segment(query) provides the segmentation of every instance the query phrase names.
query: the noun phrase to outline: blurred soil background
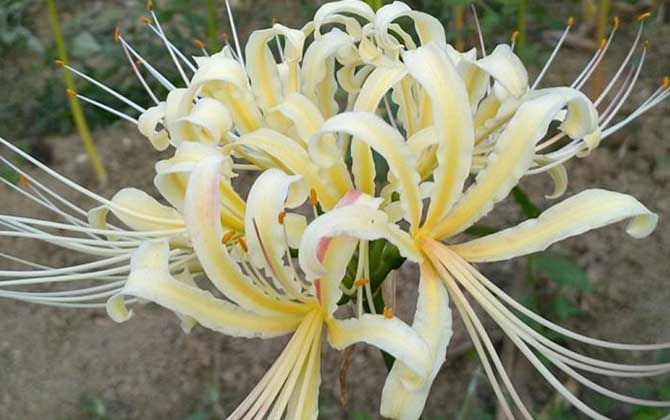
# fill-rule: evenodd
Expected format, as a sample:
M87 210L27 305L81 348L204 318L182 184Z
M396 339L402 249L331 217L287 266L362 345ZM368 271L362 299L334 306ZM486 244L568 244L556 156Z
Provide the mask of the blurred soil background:
M224 417L251 390L281 350L285 339L265 341L229 338L196 326L190 336L182 333L177 318L153 304L139 309L131 321L120 325L108 319L104 311L67 310L0 299L0 419L177 419L204 420ZM630 239L619 225L571 239L533 260L529 278L529 258L480 267L489 277L542 314L577 331L597 338L634 343L670 342L670 118L670 102L656 108L607 141L588 158L567 163L571 182L566 196L594 186L632 194L661 216L657 231L647 240ZM89 107L85 111L98 149L109 172L109 183L99 187L73 126L60 69L52 65L56 54L43 1L0 0L0 134L67 176L109 198L121 187L138 187L156 194L152 184L154 162L163 157L131 125ZM168 74L175 76L160 42L139 20L146 12L142 0L86 1L62 0L57 3L72 63L142 104L149 103L111 35L117 24L136 48ZM521 51L533 78L547 57L568 16L574 15L578 23L543 85L570 84L593 53L597 1L530 1L527 7L528 25L526 45ZM436 381L425 412L425 419L495 419L496 402L454 309L455 331L445 364ZM320 404L320 419L377 419L379 399L386 371L379 353L368 346L356 345L346 374L347 404L341 404L341 354L325 347ZM623 112L630 112L659 86L662 76L670 70L670 26L663 13L670 13L667 3L614 1L611 13L621 15L622 29L604 63L606 76L614 74L635 35L637 14L652 9L657 12L648 25L649 52L646 66ZM491 336L504 354L521 395L542 419L578 419L578 412L566 406L526 362L512 352L495 327L488 323ZM242 40L253 30L269 26L273 17L290 26L301 27L320 5L315 0L260 0L234 3ZM158 13L171 40L189 54L198 54L191 41L195 38L208 39L205 1L156 1ZM507 42L517 23L520 0L477 1L489 52L496 43ZM444 20L451 40L470 46L478 45L472 17L465 7L463 31L455 31L454 17L468 1L415 0L412 5ZM668 412L612 403L570 381L567 385L596 408L615 419L656 420ZM59 266L79 262L75 256L31 243L2 239L2 249L38 259L46 265ZM670 399L670 376L650 380L600 380L617 390L648 398ZM399 315L411 321L416 284L416 270L403 268L398 277ZM4 187L0 187L1 213L47 217L51 216ZM601 358L634 362L668 361L668 354L621 354L562 341L571 348ZM509 226L525 217L510 199L484 220L491 227ZM542 197L552 189L548 176L525 179L522 185L539 208L547 208L553 202ZM79 79L76 90L107 103L110 98ZM216 2L218 33L228 30L222 0ZM64 195L84 207L92 204L64 190ZM11 178L16 175L3 166L2 177Z

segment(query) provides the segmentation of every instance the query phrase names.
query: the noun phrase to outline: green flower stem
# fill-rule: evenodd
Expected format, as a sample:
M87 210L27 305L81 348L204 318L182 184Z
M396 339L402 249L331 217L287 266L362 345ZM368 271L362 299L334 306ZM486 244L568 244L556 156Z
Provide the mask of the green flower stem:
M519 0L518 7L518 28L517 47L519 50L523 50L526 46L527 32L527 0Z
M72 116L80 136L99 182L104 183L107 179L107 173L96 149L84 114L79 101L77 97L73 95L68 95ZM54 0L46 0L46 4L49 15L54 40L57 48L59 59L66 63L68 62L68 56L59 21L57 10ZM70 73L65 69L63 75L66 86L70 91L75 91L73 79Z
M465 8L463 4L453 5L453 21L455 34L455 38L454 47L459 51L464 51L465 46L464 37L464 22Z
M216 11L215 0L207 0L207 31L209 48L212 53L218 51L218 33L217 18Z
M611 7L611 0L600 0L598 6L597 17L596 40L596 46L603 39L607 37L608 23L609 25L608 19ZM592 81L592 93L593 97L597 96L602 92L605 82L605 67L602 61L595 70Z
M376 11L377 10L383 6L384 1L382 0L365 0L366 3L372 7L372 9Z

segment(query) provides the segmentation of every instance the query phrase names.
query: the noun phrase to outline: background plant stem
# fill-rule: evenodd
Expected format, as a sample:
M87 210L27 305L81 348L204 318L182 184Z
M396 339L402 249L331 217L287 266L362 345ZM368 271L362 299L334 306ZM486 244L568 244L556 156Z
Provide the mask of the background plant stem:
M527 0L519 0L518 7L518 26L517 30L519 31L516 43L517 47L520 51L524 49L526 45L527 33Z
M459 51L463 51L465 47L464 42L464 13L465 7L462 5L453 5L453 21L454 25L455 37L454 47Z
M87 154L90 160L97 178L99 182L104 183L107 179L107 173L96 149L84 114L77 96L68 95L72 116ZM58 53L59 59L66 63L68 62L68 58L66 46L63 38L56 7L54 0L46 0L52 31ZM65 83L68 89L75 91L74 87L74 83L70 72L64 69L63 75Z
M607 36L608 22L608 17L610 12L611 6L610 0L600 0L598 5L596 35L596 45ZM603 90L605 74L604 73L605 67L602 61L595 70L592 81L592 95L595 99Z
M207 0L207 31L208 41L210 52L218 52L218 31L216 10L215 1L213 0Z
M375 11L382 7L384 2L383 0L365 0L368 5Z

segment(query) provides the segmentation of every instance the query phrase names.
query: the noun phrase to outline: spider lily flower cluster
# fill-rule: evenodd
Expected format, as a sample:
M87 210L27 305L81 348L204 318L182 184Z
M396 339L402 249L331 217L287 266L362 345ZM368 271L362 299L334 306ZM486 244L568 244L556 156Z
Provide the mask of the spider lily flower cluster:
M0 271L0 296L38 303L82 307L105 307L114 321L130 320L135 303L153 301L178 315L186 332L197 324L229 335L262 338L293 334L277 361L229 418L317 418L321 335L337 350L361 341L378 347L396 358L381 395L381 415L398 419L418 419L422 412L432 383L446 357L451 330L450 298L462 318L506 417L533 418L518 394L470 300L485 310L549 384L583 413L594 418L605 418L568 391L539 356L569 377L607 397L628 403L667 407L670 402L643 400L614 392L585 377L582 372L617 377L645 377L670 372L670 364L633 365L610 362L580 354L545 337L526 324L520 314L565 337L598 347L635 351L667 350L670 343L639 345L608 342L572 332L526 309L475 269L474 263L505 260L543 250L553 243L608 224L629 220L626 232L636 239L648 236L656 226L657 216L630 195L596 189L586 190L549 208L537 218L475 240L457 241L458 236L491 211L524 176L549 171L556 183L553 199L565 193L567 177L562 164L573 156L584 157L600 142L668 97L668 80L633 112L613 122L634 89L647 52L646 44L638 52L645 16L641 17L639 30L626 58L600 97L592 101L580 91L612 44L619 22L571 86L544 88L539 86L573 24L569 23L544 69L532 84L513 44L458 52L447 43L444 28L436 19L397 1L374 12L364 1L344 0L325 4L302 30L279 25L252 33L243 50L234 30L234 44L215 54L188 58L169 41L152 8L145 22L164 44L182 80L182 88L160 73L117 31L115 35L153 106L143 107L67 64L61 64L137 111L136 117L71 91L81 99L133 123L157 150L174 149L173 157L156 163L155 185L167 205L136 189L124 189L108 200L59 175L3 139L1 144L61 183L100 203L86 212L2 156L2 160L21 174L22 183L7 185L54 214L61 222L2 215L3 235L38 240L94 257L92 262L57 269L6 254L1 255L29 269ZM391 307L377 307L379 288L370 281L379 270L384 278L394 266L375 247L395 252L394 262L417 263L420 272L417 308L411 326L395 317ZM87 287L48 292L24 291L25 285L87 281ZM235 190L233 180L241 170L258 174L246 199ZM389 169L385 181L379 185L374 153L384 159ZM342 319L336 309L352 301L356 316ZM145 78L145 71L165 88L167 94L153 92ZM412 28L397 24L400 18L409 18ZM111 212L125 227L107 220ZM208 279L212 287L197 285L200 278Z

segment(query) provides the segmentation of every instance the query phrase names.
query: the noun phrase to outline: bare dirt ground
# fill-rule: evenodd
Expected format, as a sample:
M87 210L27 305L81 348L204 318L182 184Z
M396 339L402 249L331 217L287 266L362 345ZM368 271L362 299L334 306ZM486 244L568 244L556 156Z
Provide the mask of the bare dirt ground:
M0 299L0 419L87 419L93 416L86 408L91 399L104 402L108 419L184 419L203 410L217 417L229 412L259 380L281 350L285 339L265 341L229 338L198 327L189 335L184 335L175 316L151 304L138 310L131 322L116 325L101 311L64 310ZM569 163L570 187L567 196L594 186L632 194L661 216L658 228L650 238L637 241L626 236L621 224L566 241L552 249L574 257L589 274L596 291L581 298L580 306L585 313L569 322L575 330L599 338L635 343L670 341L670 132L667 104L645 116L630 129L610 139L588 158ZM348 375L348 410L341 408L339 382L341 355L325 347L320 403L322 419L352 418L353 413L366 413L375 419L385 371L379 352L359 344L355 349ZM94 133L110 173L110 181L101 191L109 197L119 188L127 186L150 188L156 154L133 129L120 124ZM468 339L457 320L447 362L436 380L426 411L426 418L452 418L460 409L477 362L465 348ZM89 187L97 188L76 137L39 139L53 152L51 167ZM633 97L638 101L658 86L658 77L668 66L669 46L658 42L651 54L653 58ZM522 393L529 396L537 412L554 396L551 390L519 361L517 365ZM525 271L525 263L521 260L510 263L485 265L480 268L497 283L506 286ZM2 247L18 247L50 265L72 264L72 257L29 245L2 240ZM47 215L32 210L26 202L2 187L0 197L2 213ZM572 69L587 58L586 54L568 50L553 77L556 82L570 81ZM416 272L404 268L399 278L400 300L413 301ZM504 226L517 218L511 205L489 215L489 224ZM534 178L522 184L533 197L541 197L550 187L546 178ZM604 381L623 393L648 381ZM492 407L491 392L483 379L478 392L481 405ZM584 349L588 355L621 360L622 354ZM670 32L666 26L654 29L650 39L668 39ZM610 413L616 418L629 418L628 412L622 409ZM625 360L652 361L651 357L635 354ZM398 309L402 317L412 313L411 303ZM546 199L536 199L544 209L552 203ZM210 393L219 394L219 401L211 404ZM591 398L593 394L577 388L579 394ZM670 384L667 374L659 383Z

